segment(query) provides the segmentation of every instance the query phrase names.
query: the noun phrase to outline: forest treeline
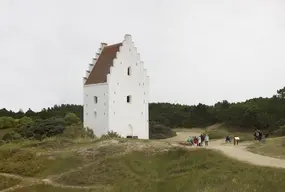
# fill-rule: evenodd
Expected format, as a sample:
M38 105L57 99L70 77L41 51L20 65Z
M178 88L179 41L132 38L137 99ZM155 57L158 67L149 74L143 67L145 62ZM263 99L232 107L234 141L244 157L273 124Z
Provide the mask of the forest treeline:
M150 122L173 128L180 127L205 127L217 123L225 123L230 126L239 129L252 131L253 128L266 129L269 131L273 131L285 126L285 87L277 91L276 94L269 98L262 98L262 97L250 99L243 102L231 103L225 100L218 102L214 105L210 106L204 104L192 105L193 106L165 103L149 103ZM52 118L62 118L70 113L74 113L82 122L83 118L83 109L82 105L64 104L62 105L56 105L53 107L43 109L39 112L35 112L30 109L24 113L21 109L17 112L5 109L0 109L0 130L3 123L3 117L10 117L14 119L20 119L24 117L28 117L35 121L36 120L44 120Z

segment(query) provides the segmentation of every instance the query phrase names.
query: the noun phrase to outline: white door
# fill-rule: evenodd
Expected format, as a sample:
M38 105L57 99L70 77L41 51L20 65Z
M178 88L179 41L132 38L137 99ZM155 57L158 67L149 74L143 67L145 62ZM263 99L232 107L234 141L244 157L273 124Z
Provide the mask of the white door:
M132 125L129 124L128 127L128 135L126 136L133 136L133 129Z

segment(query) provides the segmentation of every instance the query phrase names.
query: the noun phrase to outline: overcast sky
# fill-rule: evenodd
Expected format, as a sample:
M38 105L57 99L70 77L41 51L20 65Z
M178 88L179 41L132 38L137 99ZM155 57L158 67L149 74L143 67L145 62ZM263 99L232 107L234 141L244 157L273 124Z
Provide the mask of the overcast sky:
M150 102L168 102L186 104L196 104L200 103L211 104L221 100L238 101L261 96L265 97L274 95L275 91L285 85L285 0L279 0L121 0L0 0L0 107L15 110L31 108L36 110L56 104L66 103L83 104L83 90L82 79L88 66L99 47L102 41L110 44L122 41L126 33L131 34L150 76Z

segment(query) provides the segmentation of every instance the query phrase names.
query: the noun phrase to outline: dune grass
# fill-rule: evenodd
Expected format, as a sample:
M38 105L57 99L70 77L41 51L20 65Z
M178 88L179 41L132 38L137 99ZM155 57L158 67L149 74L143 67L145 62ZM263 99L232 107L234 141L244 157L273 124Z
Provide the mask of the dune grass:
M285 137L282 137L278 138L274 138L268 139L263 143L257 142L249 146L248 147L247 149L252 152L263 155L274 157L278 158L285 159Z
M20 183L22 181L17 179L11 178L10 178L0 175L0 190L2 190L10 187Z
M38 185L27 187L17 189L12 192L95 192L97 191L85 189L78 189L66 188L54 187L41 184L43 185ZM103 192L105 191L100 191Z
M67 191L74 192L83 192L87 191L96 192L102 192L106 191L117 192L121 191L128 192L156 192L158 191L169 192L177 191L184 192L225 192L269 191L282 192L285 187L285 170L254 166L228 158L217 152L204 149L193 149L189 150L178 148L174 148L168 151L150 152L150 150L140 151L135 151L123 154L129 144L135 149L141 145L149 145L149 142L142 142L130 140L123 140L121 142L108 145L109 140L102 142L90 142L88 146L85 141L83 148L76 147L72 144L63 147L50 141L39 144L17 144L21 147L17 148L15 143L13 148L5 147L0 147L0 172L11 173L38 178L45 178L55 174L59 175L51 178L56 182L63 185L82 186L93 187L90 190L54 187L41 184L14 190L17 192L63 192ZM45 151L45 153L37 154L36 150ZM15 185L10 180L10 185Z
M149 155L145 152L135 152L122 156L114 156L107 158L97 159L95 163L81 170L63 175L57 181L64 184L85 186L94 185L103 185L110 188L115 192L120 191L146 191L151 192L162 191L166 192L181 191L206 191L210 192L239 191L243 192L250 191L283 191L285 184L283 181L285 178L285 170L280 170L269 168L262 168L235 161L224 156L216 152L203 149L190 151L181 149L176 149L167 152Z
M79 147L80 144L76 144L76 141L74 141L63 139L48 139L50 140L38 141L25 141L13 143L8 143L0 146L0 172L6 173L17 174L22 176L35 177L45 177L52 174L57 174L68 170L86 163L88 161L80 156L76 151L72 150L71 151L72 147ZM80 145L87 144L84 142ZM93 143L89 143L89 145Z

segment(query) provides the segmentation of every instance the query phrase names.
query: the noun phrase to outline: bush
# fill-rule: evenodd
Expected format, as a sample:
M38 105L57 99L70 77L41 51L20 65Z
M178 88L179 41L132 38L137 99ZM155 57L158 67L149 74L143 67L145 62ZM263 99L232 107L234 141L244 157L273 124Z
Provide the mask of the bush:
M170 128L163 125L152 122L151 122L149 126L150 139L164 139L176 136L176 132L175 132Z
M33 122L33 120L29 117L23 116L25 117L20 118L17 123L18 123L18 127L19 127L26 125L34 123Z
M93 138L95 137L93 132L94 131L88 128L84 128L82 124L83 123L78 123L80 124L74 124L66 127L64 131L61 135L61 136L69 138L81 138L85 137L84 138L88 137L89 138Z
M16 122L15 119L11 118L13 117L9 117L3 116L5 117L0 117L0 129L13 128L16 126Z
M101 136L100 139L104 139L117 138L123 138L116 132L112 131L108 131L108 133Z
M77 124L80 123L80 119L75 115L77 114L72 113L68 113L64 118L65 121L67 125Z
M19 133L15 132L8 132L10 133L6 133L3 137L2 140L7 141L11 141L18 140L22 139L21 135Z
M24 138L41 140L45 138L46 137L50 137L58 135L63 133L64 132L66 123L65 122L63 118L54 117L52 118L51 118L43 120L36 120L34 123L21 126L19 130L19 132Z
M285 136L285 125L281 126L280 127L280 128L276 130L271 133L272 136Z

